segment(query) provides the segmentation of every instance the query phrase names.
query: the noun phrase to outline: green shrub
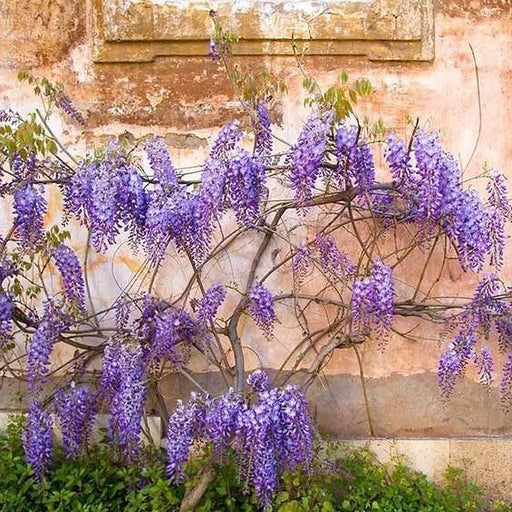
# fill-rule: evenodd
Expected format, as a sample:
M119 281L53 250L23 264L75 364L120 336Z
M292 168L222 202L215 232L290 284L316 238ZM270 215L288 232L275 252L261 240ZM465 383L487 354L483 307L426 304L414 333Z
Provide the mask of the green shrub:
M24 418L17 416L0 436L0 511L5 512L171 512L178 509L186 488L172 486L165 474L165 460L162 453L148 448L139 466L126 466L112 458L111 452L105 442L94 445L86 456L68 461L59 450L47 479L39 484L34 481L32 470L25 464L21 439ZM462 470L453 467L446 470L444 485L439 486L429 481L424 474L412 470L399 458L388 464L380 464L369 449L349 451L342 456L321 453L309 476L303 473L285 473L282 482L282 489L276 497L274 507L276 512L471 512L512 512L512 507L500 499L492 503L485 499L482 490L476 485L468 481ZM232 454L230 458L215 466L215 476L196 512L255 512L259 510L255 497L247 491L247 483L239 480L235 462ZM194 478L209 457L207 450L204 456L195 460L187 469L192 478L186 485L194 485Z

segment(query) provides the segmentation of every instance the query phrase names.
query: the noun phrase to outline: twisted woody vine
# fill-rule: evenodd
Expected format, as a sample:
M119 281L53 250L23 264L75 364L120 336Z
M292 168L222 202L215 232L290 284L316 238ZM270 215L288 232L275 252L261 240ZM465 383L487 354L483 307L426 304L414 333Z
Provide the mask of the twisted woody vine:
M484 386L499 377L503 409L512 406L512 311L510 287L499 278L504 259L506 225L512 218L505 177L497 170L486 170L484 194L465 182L458 160L442 148L440 133L415 125L408 138L360 123L354 111L357 100L371 93L369 82L361 78L350 85L346 73L341 73L339 83L322 93L314 80L305 76L309 113L296 140L289 144L274 135L270 91L274 85L247 87L252 82L230 65L226 37L218 28L209 53L225 67L239 91L248 122L233 121L220 130L203 164L193 174L175 167L164 140L152 134L133 141L118 139L86 156L73 154L50 131L49 119L57 108L78 123L86 123L59 85L23 72L19 78L33 86L43 106L25 117L8 109L0 111L1 191L4 206L12 206L12 225L4 227L0 241L0 333L3 377L26 378L30 404L23 440L26 458L38 480L43 480L52 460L53 428L59 426L66 455L71 458L86 452L96 414L109 413L108 433L114 457L133 465L140 461L148 399L155 401L167 433L167 473L172 484L187 479L187 463L197 442L210 445L213 461L235 452L242 478L264 508L271 505L282 471L311 465L314 432L306 391L337 349L356 350L365 343L385 344L394 336L407 336L394 327L396 316L413 317L436 324L446 339L438 367L440 394L446 401L469 366L474 366ZM112 259L119 242L128 243L141 266L108 309L98 307L89 282L90 254L95 251ZM269 344L275 343L279 313L293 316L299 338L291 341L287 357L274 380L262 369L247 373L248 342L240 325L247 323ZM195 382L187 365L197 358L205 358L225 380L226 393L213 397L197 383L197 391L169 411L162 397L162 377L173 371ZM441 253L440 275L448 254L455 255L462 270L480 277L472 298L463 301L435 296L425 276ZM249 262L242 282L213 280L217 263L234 249ZM167 297L156 292L160 271L178 256L188 278ZM57 194L64 204L61 223L48 226L44 215ZM416 265L418 251L427 256L414 281L405 283L401 269ZM72 346L73 356L56 368L51 359L56 346ZM67 226L77 221L81 226L73 240ZM72 249L87 239L85 255ZM505 364L495 369L495 354L499 351ZM270 259L269 254L277 245L281 250ZM281 274L278 290L271 286ZM385 156L377 167L377 153Z

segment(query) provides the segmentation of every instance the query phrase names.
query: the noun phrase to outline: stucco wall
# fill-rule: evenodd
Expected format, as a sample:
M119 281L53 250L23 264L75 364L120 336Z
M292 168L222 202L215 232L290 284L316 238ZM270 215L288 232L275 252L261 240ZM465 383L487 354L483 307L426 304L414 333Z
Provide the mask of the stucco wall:
M239 106L219 65L195 50L188 56L167 55L148 62L97 62L97 26L92 3L75 0L6 0L0 7L0 106L25 111L33 106L34 99L29 89L15 80L18 69L29 69L35 74L62 82L78 107L87 117L85 132L55 120L54 128L77 152L105 143L110 135L156 133L165 137L176 165L194 165L200 163L219 127L240 114ZM312 55L306 58L307 69L324 87L334 82L341 69L346 69L352 77L368 76L376 92L360 106L360 117L382 118L387 125L405 136L407 116L420 119L420 124L441 129L446 147L458 157L469 176L478 174L484 165L501 168L512 179L512 130L512 4L508 1L453 0L433 2L434 60L420 60L402 56L397 60L372 60L365 56L343 55L347 48L335 55ZM510 434L512 421L500 411L496 386L487 392L470 376L458 386L450 406L444 409L438 395L436 365L442 349L431 326L421 324L414 330L416 341L393 339L383 353L376 345L365 345L362 359L376 436L485 436ZM367 413L362 396L358 363L352 351L338 350L311 393L315 414L323 431L345 437L358 437L368 435ZM261 55L237 56L240 66L256 70L266 67L288 84L288 93L275 110L283 122L279 136L293 140L307 114L303 107L302 75L291 55ZM94 269L92 280L98 302L107 304L116 287L105 257L93 254L91 262ZM456 264L449 263L437 288L467 297L477 281L476 276L462 273ZM284 341L271 346L248 329L246 340L260 355L263 366L276 369L290 348ZM189 390L189 384L172 375L163 386L170 401ZM117 278L123 280L137 264L128 251L117 256ZM0 395L0 408L18 407L13 390L22 385L6 381ZM215 386L219 379L212 369L199 363L195 367L199 381ZM509 245L504 271L505 279L512 283L511 249ZM160 275L164 287L178 277L171 267ZM476 57L480 87L481 112L478 107L477 76L471 46ZM283 340L291 337L284 324L275 333ZM403 320L399 325L404 331L416 326ZM247 357L252 365L260 364L256 358ZM469 161L478 137L478 146L473 158ZM243 271L244 263L240 258L238 272Z

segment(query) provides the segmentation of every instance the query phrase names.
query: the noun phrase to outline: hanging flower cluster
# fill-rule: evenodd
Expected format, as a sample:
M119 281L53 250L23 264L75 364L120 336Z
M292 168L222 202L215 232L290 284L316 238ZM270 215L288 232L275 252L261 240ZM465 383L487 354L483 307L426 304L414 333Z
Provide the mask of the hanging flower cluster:
M34 400L31 405L28 412L27 421L23 435L23 443L26 461L31 467L37 481L41 481L51 462L53 447L53 438L52 419L50 414L44 410L38 400Z
M30 392L36 395L41 391L43 384L47 381L47 377L50 372L50 357L54 345L63 332L70 325L68 316L63 313L62 305L57 301L49 300L44 303L44 314L33 336L29 346L27 358L28 385Z
M425 239L432 235L439 226L446 234L456 249L460 264L465 269L480 270L488 256L491 263L499 268L502 264L505 239L504 229L505 221L510 219L506 185L501 174L494 172L488 185L489 205L485 205L474 190L463 189L460 168L454 157L443 149L437 132L426 132L420 129L415 132L410 152L404 142L399 140L394 134L388 138L386 156L394 181L396 191L406 203L406 216L409 220L417 222Z
M142 350L140 344L127 340L111 338L105 349L103 363L103 368L101 384L101 395L107 399L111 416L109 423L109 435L113 446L118 446L126 460L131 461L136 460L139 452L143 413L146 394L147 382Z
M279 475L285 470L295 470L299 464L308 467L311 463L313 452L313 433L308 404L304 397L296 387L288 386L283 389L270 388L267 375L260 371L249 377L248 382L257 398L253 404L246 402L238 395L230 391L216 401L207 396L194 394L188 403L180 402L169 420L168 435L168 474L172 482L181 482L185 477L183 466L188 459L191 447L195 441L212 442L216 456L221 457L226 454L226 450L231 446L240 456L241 479L251 484L261 505L266 507L271 504L277 488Z
M86 386L78 386L72 381L67 389L58 390L56 397L56 415L59 421L62 438L62 443L67 457L72 458L76 457L82 453L89 443L93 424L96 413L96 395Z
M297 205L301 206L305 206L312 198L317 179L319 177L327 148L328 134L332 124L333 116L332 112L327 112L323 113L316 111L309 116L300 134L296 143L291 149L286 159L286 163L290 168L289 176L290 182L290 186L294 193L294 198Z
M72 249L64 244L60 244L52 253L52 256L63 280L64 289L67 299L76 305L81 311L85 310L85 288L83 276L80 263L77 256Z
M104 252L108 246L114 244L121 230L128 229L135 233L140 233L145 221L148 200L143 181L137 169L129 160L126 154L114 141L106 151L103 157L84 161L79 164L75 172L65 187L65 202L67 211L73 214L84 223L90 229L91 237L91 244L97 251Z
M13 226L18 232L20 239L20 243L24 246L33 247L41 240L43 232L43 218L47 208L47 202L39 189L30 184L27 184L14 192L14 221Z
M503 298L497 298L503 289L503 285L495 274L489 274L484 276L476 289L472 300L452 322L459 326L456 336L451 340L446 351L441 355L438 370L440 392L443 399L447 400L450 396L458 379L463 375L469 363L473 361L478 371L481 383L490 384L494 379L493 371L495 363L487 346L482 347L479 353L474 349L480 332L487 338L493 328L497 332L499 345L502 351L510 353L512 346L512 307ZM503 368L502 389L502 401L505 408L508 401L507 368L506 363Z
M276 317L273 298L270 292L262 283L258 282L253 286L249 292L249 300L247 304L247 308L251 316L255 322L262 330L268 339L272 337L274 322Z
M340 190L357 187L359 193L364 194L370 192L375 180L375 167L372 153L368 144L360 135L360 129L354 125L347 125L343 124L338 129L335 136L337 163L338 183Z
M380 258L375 258L370 273L367 277L356 279L353 288L351 308L352 320L358 331L362 332L366 329L376 328L380 334L386 334L391 328L394 310L392 273L390 267L383 263Z
M220 283L216 283L210 287L199 301L195 301L192 305L196 308L196 315L199 322L206 326L213 321L217 314L219 308L223 302L226 296L226 288Z
M0 349L8 340L12 327L12 317L14 309L14 303L13 298L10 294L4 293L0 293Z

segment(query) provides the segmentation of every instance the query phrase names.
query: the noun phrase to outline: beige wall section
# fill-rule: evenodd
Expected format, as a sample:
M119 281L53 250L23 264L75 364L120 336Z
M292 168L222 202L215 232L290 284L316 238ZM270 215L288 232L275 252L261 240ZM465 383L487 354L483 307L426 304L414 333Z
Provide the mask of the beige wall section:
M17 83L16 72L23 67L64 84L80 110L89 118L85 134L56 120L54 127L78 152L106 142L109 136L128 132L136 136L152 131L165 136L177 165L199 164L220 126L241 113L219 65L200 55L185 56L166 55L147 62L100 62L97 51L101 44L92 0L7 0L0 4L0 105L26 111L34 104L30 90ZM508 0L437 0L433 5L435 59L413 60L411 56L397 55L395 61L373 61L366 55L313 55L305 59L308 70L324 87L334 82L341 69L347 69L351 77L369 76L376 92L360 108L361 115L382 119L401 134L406 135L405 115L420 119L423 125L441 128L446 147L459 157L464 167L469 160L481 125L479 145L466 173L477 175L485 164L499 167L512 179L512 64L512 3ZM384 353L370 343L364 350L364 367L376 435L429 436L494 435L512 433L511 418L500 413L496 388L484 391L469 377L457 390L450 408L444 409L438 397L435 372L441 348L430 326L399 321L396 326L405 331L414 327L415 342L392 339ZM321 429L333 434L352 437L368 434L367 416L361 393L358 362L351 352L338 350L312 393ZM303 108L302 76L293 58L282 55L237 56L239 64L255 71L266 67L289 84L289 93L275 112L285 121L279 135L293 140L307 114ZM277 330L278 342L270 344L249 326L244 326L245 341L260 354L263 366L278 367L290 347L281 341L294 338L285 320ZM477 281L474 275L463 275L453 262L448 264L438 286L440 294L449 290L466 297ZM116 287L104 256L93 256L93 285L98 287L98 300L106 303ZM123 282L137 263L128 252L119 252L115 276ZM166 2L136 2L119 0L108 5L133 8ZM470 44L478 62L482 109L479 113L475 69ZM509 245L505 276L512 283L511 249ZM206 383L216 381L200 363L195 369L203 375ZM165 270L161 281L180 279L172 269ZM10 407L10 396L0 396L0 409ZM176 390L189 391L183 382L170 393L169 400L175 400ZM237 273L244 269L244 257L236 255ZM248 353L249 364L257 365L259 360ZM121 42L129 53L130 41ZM284 28L288 14L281 12ZM379 5L393 5L389 2L373 2ZM420 31L420 37L433 36ZM270 284L279 289L278 281Z

